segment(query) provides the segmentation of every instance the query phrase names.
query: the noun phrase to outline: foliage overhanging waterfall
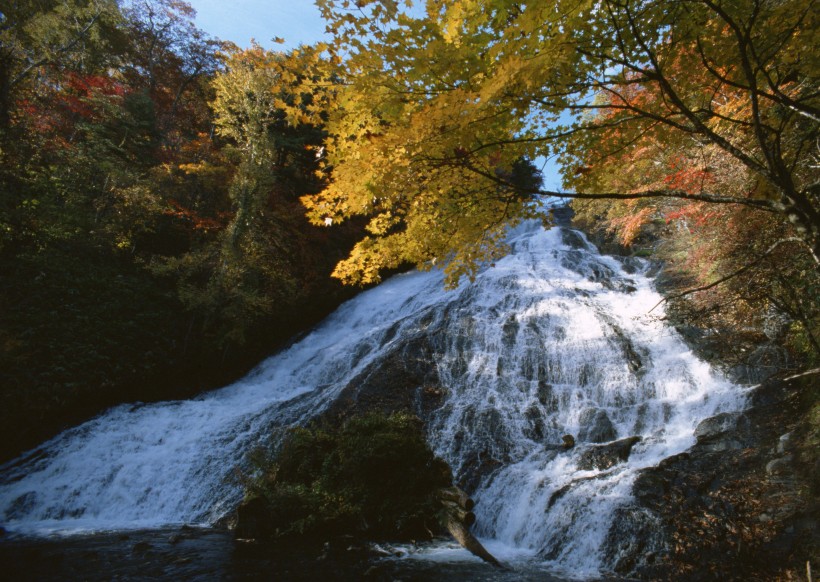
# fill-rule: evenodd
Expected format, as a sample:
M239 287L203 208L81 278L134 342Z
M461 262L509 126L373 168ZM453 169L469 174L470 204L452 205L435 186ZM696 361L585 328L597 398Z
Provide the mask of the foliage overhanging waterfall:
M238 460L272 433L320 414L351 381L411 339L428 335L433 355L428 364L440 380L441 405L425 413L429 441L477 500L478 535L532 551L536 558L581 574L605 570L616 522L630 506L630 487L638 470L691 447L695 425L704 418L743 406L742 392L694 357L675 332L660 321L660 308L648 313L660 300L640 260L601 256L580 232L564 228L545 229L533 220L510 231L511 254L453 291L446 291L439 270L399 275L347 303L310 334L265 362L240 382L189 401L124 405L67 432L2 468L0 479L0 514L6 530L33 533L139 528L184 523L212 523L234 507L242 495L234 475ZM560 445L563 435L573 434L577 443L571 450ZM601 458L608 449L619 451L614 460Z

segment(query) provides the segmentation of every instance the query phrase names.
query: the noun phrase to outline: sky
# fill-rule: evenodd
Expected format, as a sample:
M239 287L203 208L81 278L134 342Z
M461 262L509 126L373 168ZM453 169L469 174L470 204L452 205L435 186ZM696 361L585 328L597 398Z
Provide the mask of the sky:
M198 27L213 36L233 42L243 48L250 47L252 38L266 48L290 49L302 44L311 44L321 40L327 40L324 35L325 25L313 0L187 0L197 12L195 22ZM271 42L274 37L284 38L286 42L282 45Z
M196 25L205 32L220 39L231 41L243 48L249 47L253 38L265 48L280 50L295 48L301 44L310 44L323 40L331 40L325 34L325 24L313 0L187 0L197 12ZM561 185L557 166L552 160L536 159L536 164L544 172L544 184L547 189L561 190ZM284 38L285 44L278 44L271 41L275 37Z

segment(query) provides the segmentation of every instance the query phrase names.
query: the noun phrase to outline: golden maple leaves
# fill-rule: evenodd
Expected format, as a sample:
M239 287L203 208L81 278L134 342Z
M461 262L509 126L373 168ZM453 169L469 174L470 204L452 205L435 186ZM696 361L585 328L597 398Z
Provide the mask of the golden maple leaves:
M287 113L290 124L320 120L329 133L323 159L330 181L322 192L302 199L314 224L336 223L357 215L369 217L366 236L335 274L351 284L377 281L381 270L407 263L423 267L434 263L450 265L451 283L504 251L500 235L505 225L539 213L532 196L542 189L529 185L525 196L510 179L515 162L560 154L565 164L565 184L580 191L541 193L626 198L697 196L699 200L724 203L736 201L775 210L802 201L807 232L816 210L801 190L809 181L795 155L805 155L805 127L794 119L817 106L806 101L817 75L804 53L812 19L803 0L789 0L789 9L752 0L725 5L717 0L661 2L562 0L522 4L505 0L431 0L408 9L396 0L322 0L319 4L335 41L310 53L307 78L331 80L319 91L292 68L269 63L291 94L312 94L311 106L275 99L274 106ZM724 165L737 178L741 166L758 178L739 182L742 187L721 191L697 190L693 175L710 165ZM616 217L629 238L650 215L648 201L625 207L633 216ZM702 160L686 175L670 168L675 156L661 149L691 152L695 142ZM676 171L680 173L677 185L663 179ZM750 181L759 189L752 200L747 194ZM749 59L757 60L750 77Z

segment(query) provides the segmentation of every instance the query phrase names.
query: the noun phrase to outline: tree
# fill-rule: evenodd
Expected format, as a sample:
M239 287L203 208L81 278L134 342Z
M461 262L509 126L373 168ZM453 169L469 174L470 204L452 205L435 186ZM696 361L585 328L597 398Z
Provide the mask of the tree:
M175 151L185 141L178 133L187 134L189 128L196 129L209 114L205 103L213 97L207 84L199 81L211 79L220 69L220 60L216 53L229 45L204 34L193 22L196 12L188 3L181 0L131 0L124 12L127 19L127 33L130 40L128 65L125 74L132 86L145 90L157 106L159 123L164 131L166 146ZM193 111L180 111L187 104Z
M347 84L329 128L328 165L333 167L333 181L325 191L305 201L315 223L341 220L357 214L371 216L370 232L335 274L353 283L376 279L380 270L406 260L423 265L436 260L448 261L454 278L500 253L503 224L538 213L526 194L597 200L685 200L744 206L787 222L816 266L820 265L820 187L815 160L818 129L818 68L813 47L818 15L805 0L724 2L719 0L619 0L516 3L504 0L447 2L431 0L422 16L404 13L393 0L323 1L319 3L336 37L336 50L346 56ZM599 178L627 153L650 147L687 148L694 143L741 170L751 190L729 192L665 183L613 190ZM514 161L559 155L563 159L565 183L576 191L551 191L538 187L519 188L508 178Z
M312 72L320 61L320 49L304 47L287 54L266 51L257 46L247 50L234 50L225 56L225 68L214 80L214 122L218 136L226 142L222 153L233 162L228 194L231 204L229 218L213 240L190 253L170 260L169 265L181 271L181 294L187 305L208 319L216 320L221 343L238 345L244 342L249 331L271 317L283 319L289 308L305 298L306 292L302 261L306 262L306 234L297 196L316 190L317 155L324 137L323 129L311 122L320 120L325 98L322 79Z
M28 0L11 3L0 11L0 130L7 129L10 121L9 117L16 98L25 84L44 77L43 70L47 68L57 69L82 67L92 70L98 67L119 52L121 38L116 29L121 17L116 0Z

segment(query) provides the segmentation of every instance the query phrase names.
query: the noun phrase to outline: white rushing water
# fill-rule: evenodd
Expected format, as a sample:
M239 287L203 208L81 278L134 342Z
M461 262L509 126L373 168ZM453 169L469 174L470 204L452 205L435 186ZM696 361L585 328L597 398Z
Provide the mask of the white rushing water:
M648 311L660 301L638 260L623 262L599 254L578 232L559 228L546 231L536 222L527 222L510 233L511 254L454 291L445 291L439 271L398 276L348 302L311 333L233 385L189 401L120 406L58 437L0 469L0 519L9 531L39 533L151 527L183 523L211 523L235 506L242 494L235 475L241 456L279 430L319 414L348 383L411 337L429 333L444 402L427 419L430 443L477 498L477 532L501 553L530 555L574 576L593 575L607 566L606 548L619 510L629 505L631 486L638 471L694 444L693 430L701 419L742 406L741 390L722 379L694 356L674 331L659 321L663 308ZM608 442L640 436L626 460L590 464L590 455ZM574 434L578 445L567 451L559 446L564 434Z

